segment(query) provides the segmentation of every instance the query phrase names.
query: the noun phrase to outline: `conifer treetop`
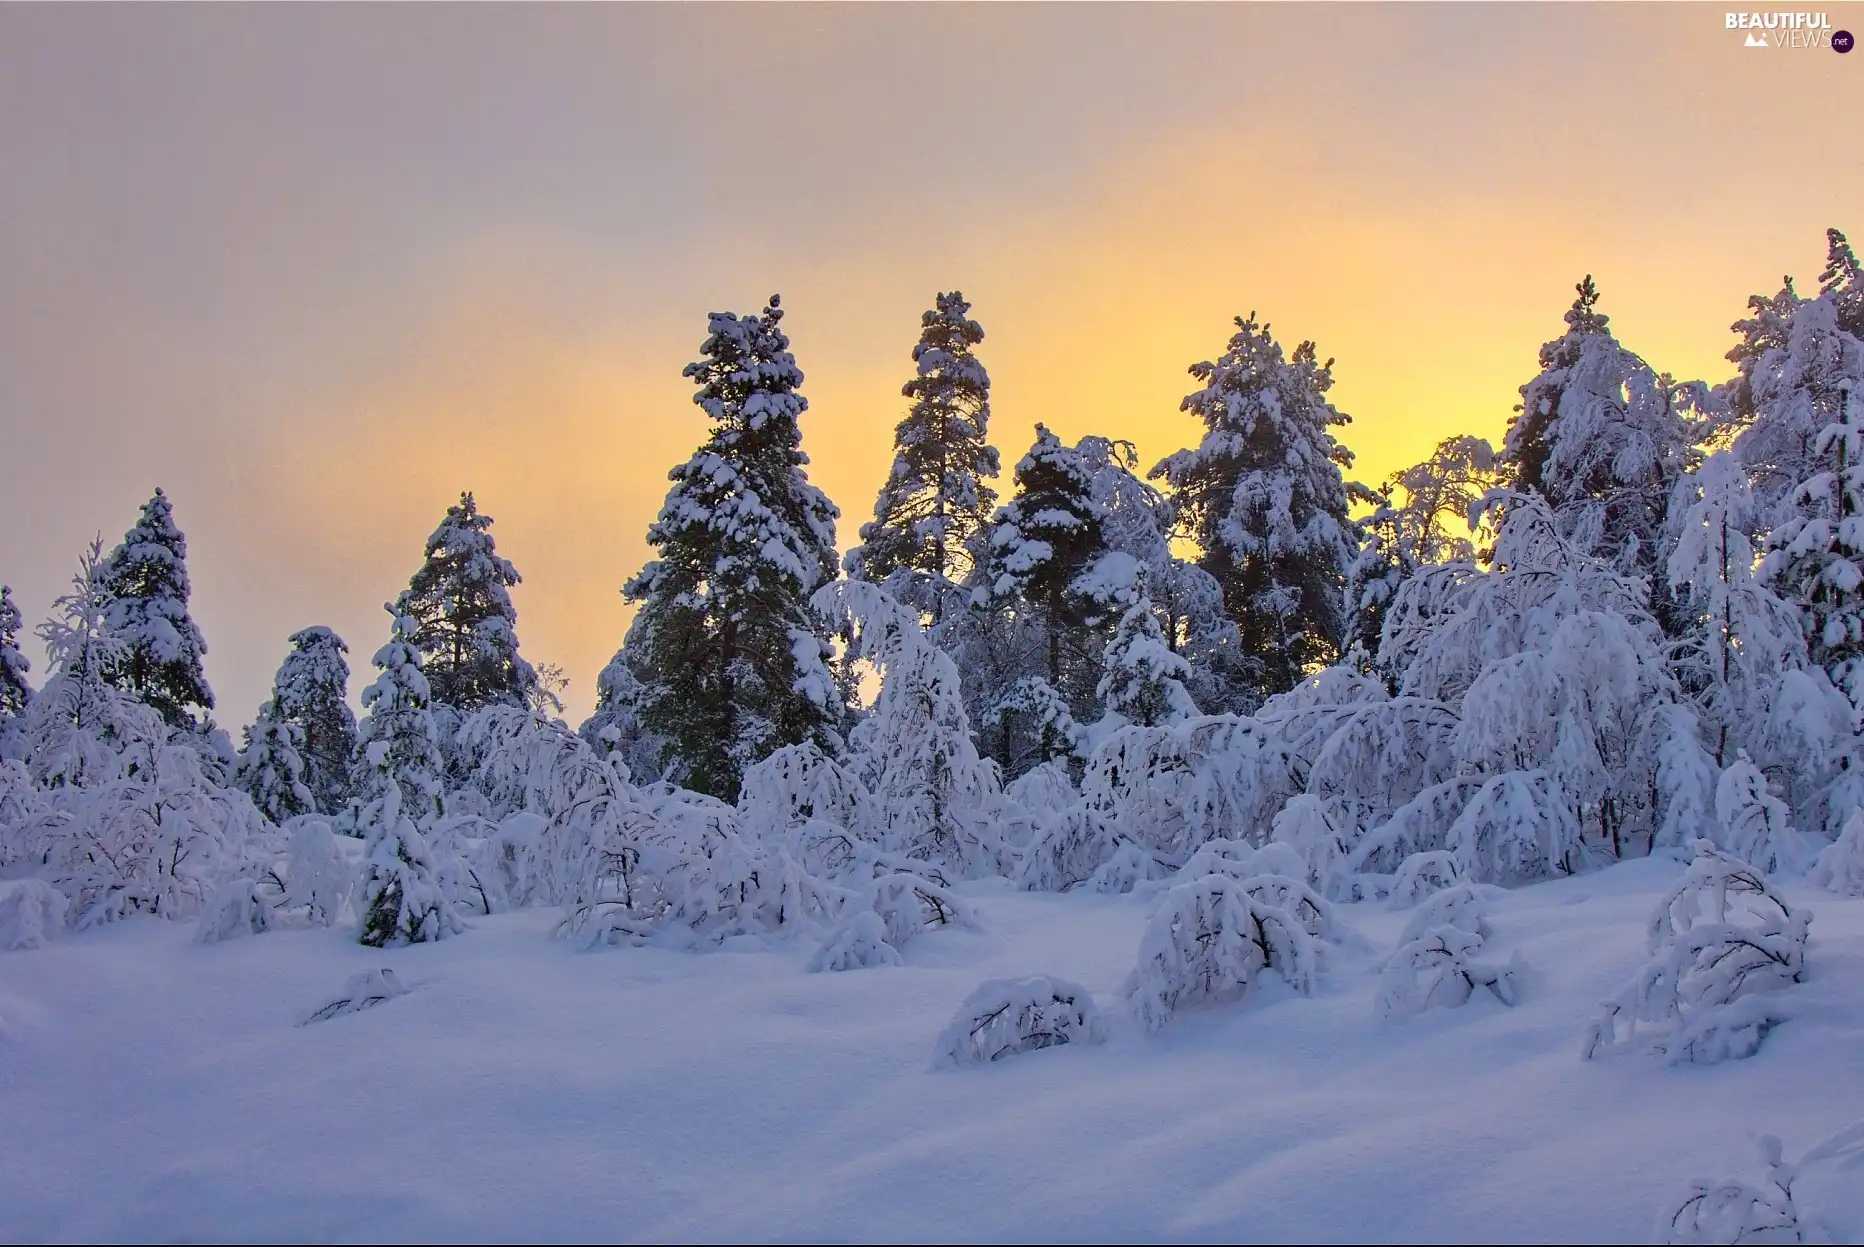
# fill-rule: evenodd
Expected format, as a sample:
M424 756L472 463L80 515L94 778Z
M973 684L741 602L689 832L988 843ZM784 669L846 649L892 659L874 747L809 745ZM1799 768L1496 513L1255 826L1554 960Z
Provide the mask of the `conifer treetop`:
M158 711L172 728L193 724L193 710L211 710L215 703L201 664L208 647L189 613L190 583L186 565L187 543L174 520L170 502L162 489L157 488L135 524L105 562L103 579L110 598L110 626L128 647L128 655L108 672L112 682Z

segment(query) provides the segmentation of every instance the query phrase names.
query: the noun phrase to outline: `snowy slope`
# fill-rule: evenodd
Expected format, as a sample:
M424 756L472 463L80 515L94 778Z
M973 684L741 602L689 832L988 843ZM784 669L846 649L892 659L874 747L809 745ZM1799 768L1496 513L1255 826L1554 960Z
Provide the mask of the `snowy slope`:
M1680 866L1652 859L1508 894L1498 905L1488 955L1523 952L1542 980L1512 1011L1486 996L1393 1025L1375 1016L1376 968L1410 915L1375 904L1342 907L1350 936L1309 999L1277 987L1241 1004L1187 1013L1147 1037L1119 998L1151 899L1014 893L1001 883L972 886L986 931L936 933L911 944L903 967L807 975L808 945L775 943L703 955L633 947L586 952L548 938L554 909L479 918L461 939L385 952L358 947L352 931L292 930L202 947L186 925L138 919L0 957L0 1240L981 1240L1648 1240L1659 1207L1694 1177L1756 1176L1752 1131L1780 1134L1790 1158L1864 1117L1864 902L1787 886L1786 895L1816 912L1800 1011L1749 1060L1674 1069L1642 1055L1581 1062L1585 1021L1644 961L1643 920ZM1105 1046L1051 1048L978 1069L930 1072L933 1041L980 980L1039 972L1081 981L1110 1017ZM1864 1169L1830 1161L1807 1172L1798 1190L1841 1242L1864 1238ZM413 991L367 1011L300 1027L353 973L388 964Z

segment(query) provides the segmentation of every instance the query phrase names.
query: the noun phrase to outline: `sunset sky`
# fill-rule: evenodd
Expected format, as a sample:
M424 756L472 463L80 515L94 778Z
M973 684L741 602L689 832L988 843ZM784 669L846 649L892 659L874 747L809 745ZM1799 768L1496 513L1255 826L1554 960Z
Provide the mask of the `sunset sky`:
M1815 287L1828 224L1864 237L1864 52L1744 47L1717 5L1074 6L54 6L0 5L0 569L31 623L43 617L94 531L113 545L159 483L189 537L194 602L225 727L249 722L293 629L326 622L349 640L358 691L426 536L462 488L474 489L526 583L515 592L524 654L567 667L574 720L627 625L618 586L641 565L667 473L706 433L683 377L713 310L751 311L780 291L810 405L804 426L814 479L843 507L843 546L872 511L921 314L940 289L962 288L986 330L996 442L1013 464L1035 424L1131 438L1150 462L1197 435L1178 407L1190 364L1221 352L1235 315L1256 309L1288 344L1310 337L1331 357L1359 478L1375 482L1456 431L1497 436L1583 273L1595 273L1619 336L1661 370L1718 381L1744 299L1791 274ZM1864 34L1864 3L1817 9Z

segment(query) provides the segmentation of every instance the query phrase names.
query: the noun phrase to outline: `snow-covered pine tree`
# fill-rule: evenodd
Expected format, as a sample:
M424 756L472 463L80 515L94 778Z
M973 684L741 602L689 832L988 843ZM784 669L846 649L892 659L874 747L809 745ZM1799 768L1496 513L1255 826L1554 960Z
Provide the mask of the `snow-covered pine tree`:
M310 789L316 810L326 814L338 814L347 802L351 761L356 751L357 725L346 699L349 674L346 643L328 627L314 626L295 632L289 639L292 648L275 675L272 701L280 720L293 726L300 735L300 751L304 766L302 781Z
M936 620L942 617L977 556L974 540L989 518L997 496L989 483L1000 472L998 451L988 443L989 377L973 350L985 335L960 292L939 292L935 308L923 313L921 338L912 350L917 373L901 393L914 403L895 429L895 459L876 502L873 519L860 529L861 544L848 553L845 564L851 577L890 585L890 591L927 611ZM902 572L928 582L912 591L889 580Z
M513 564L497 554L491 531L492 517L479 511L473 494L464 491L426 543L424 562L396 603L396 611L417 621L411 640L420 651L435 703L464 716L491 704L526 706L537 682L534 670L518 653L516 614L508 590L522 581Z
M1168 647L1149 597L1142 596L1125 610L1105 651L1104 672L1095 692L1106 713L1147 727L1184 720L1197 714L1199 710L1185 688L1191 673L1187 662Z
M1514 488L1537 492L1548 501L1564 533L1583 550L1607 560L1650 585L1653 612L1668 631L1675 628L1661 567L1671 494L1696 457L1695 446L1723 420L1721 402L1701 383L1677 383L1619 344L1596 306L1598 291L1588 275L1566 317L1569 332L1541 348L1542 372L1524 387L1518 416L1511 422L1502 457Z
M1542 346L1539 358L1541 373L1521 388L1522 399L1508 425L1501 460L1512 488L1546 495L1546 465L1552 449L1551 427L1558 417L1561 402L1585 340L1594 337L1610 338L1609 317L1597 310L1599 290L1589 273L1576 288L1577 297L1565 317L1568 332Z
M22 715L32 694L27 676L30 669L30 662L17 646L22 617L11 595L10 586L0 585L0 733L4 733L6 722Z
M1171 546L1179 514L1172 500L1137 474L1138 454L1132 443L1088 435L1074 449L1093 477L1092 495L1103 511L1102 531L1108 550L1130 556L1137 563L1166 647L1186 662L1185 688L1193 702L1209 714L1252 707L1241 673L1244 665L1236 626L1224 610L1221 586L1205 569L1175 555Z
M1037 440L1015 469L1016 496L993 517L989 533L989 596L997 602L1022 602L1039 614L1045 629L1044 672L1050 686L1062 691L1069 684L1065 667L1071 643L1101 605L1082 590L1081 578L1105 552L1102 509L1092 495L1092 477L1078 455L1043 424L1036 425Z
M430 705L431 693L414 640L419 624L390 605L384 606L393 620L391 639L373 656L380 675L361 695L366 715L359 732L351 782L352 792L363 808L358 818L359 829L381 823L380 811L391 787L396 790L396 816L425 824L442 813L442 760L438 736Z
M1864 714L1864 403L1848 378L1840 386L1841 409L1838 420L1822 429L1815 451L1826 460L1827 469L1803 483L1790 499L1793 510L1770 532L1758 576L1799 607L1810 657Z
M1821 297L1832 299L1840 328L1855 338L1864 338L1864 270L1844 233L1834 227L1827 230L1828 257L1826 266L1820 275Z
M269 700L261 706L254 723L245 730L245 745L239 759L235 782L251 799L257 810L274 824L283 824L287 819L315 811L313 794L304 781L303 729L281 715L276 701Z
M652 676L640 699L642 723L662 739L686 786L723 799L735 799L745 768L779 746L813 740L833 750L840 711L828 665L832 650L807 602L814 589L836 577L835 505L807 479L799 419L808 404L798 390L804 378L778 325L783 314L775 295L760 315L712 314L701 357L684 370L698 387L694 400L714 422L711 435L691 459L668 474L674 483L648 536L659 554L623 590L639 605L643 650L636 672Z
M171 504L159 487L143 508L139 520L104 563L104 586L110 596L110 629L129 648L120 660L113 662L107 673L112 683L157 710L170 727L193 727L195 710L211 710L215 703L201 664L206 645L189 612L190 583L186 565L186 539L173 520Z
M1293 688L1310 670L1335 661L1348 633L1343 591L1361 539L1348 513L1348 494L1342 471L1353 459L1330 430L1350 421L1325 398L1332 384L1331 361L1319 362L1313 342L1302 342L1289 357L1253 313L1236 321L1238 330L1217 362L1198 362L1189 370L1205 387L1183 399L1182 408L1202 418L1207 431L1199 446L1167 456L1150 474L1167 481L1201 551L1200 565L1220 583L1226 610L1239 627L1241 653L1254 664L1250 691L1259 699Z
M1818 446L1823 429L1840 419L1843 388L1864 386L1864 342L1842 324L1840 302L1845 288L1837 285L1815 298L1801 301L1788 286L1776 300L1750 299L1756 317L1733 326L1745 339L1729 355L1741 369L1740 376L1724 388L1735 411L1748 419L1733 447L1753 483L1763 522L1775 523L1792 510L1794 490L1826 468Z

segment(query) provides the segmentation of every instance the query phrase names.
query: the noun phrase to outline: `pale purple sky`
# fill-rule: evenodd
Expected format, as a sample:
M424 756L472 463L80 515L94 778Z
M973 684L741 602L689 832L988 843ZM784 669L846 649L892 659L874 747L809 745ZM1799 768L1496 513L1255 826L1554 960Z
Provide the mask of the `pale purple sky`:
M811 402L806 441L851 541L881 478L919 312L939 289L964 288L988 331L998 442L1013 463L1035 423L1133 438L1155 455L1194 435L1176 409L1188 364L1219 352L1233 315L1256 308L1289 338L1315 337L1336 368L1363 474L1375 479L1463 429L1496 436L1580 275L1597 272L1614 325L1659 367L1720 380L1730 321L1789 269L1810 285L1829 224L1864 232L1864 53L1743 48L1717 6L1463 5L51 6L0 4L0 568L31 622L43 616L93 531L114 542L160 483L190 538L195 601L225 726L248 722L293 629L327 622L349 639L360 683L426 535L460 488L474 488L528 582L516 593L525 653L568 666L578 713L626 623L617 588L640 564L668 469L704 436L681 376L713 309L751 310L781 290ZM1864 4L1821 10L1864 32Z

